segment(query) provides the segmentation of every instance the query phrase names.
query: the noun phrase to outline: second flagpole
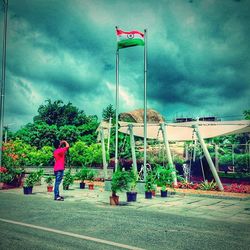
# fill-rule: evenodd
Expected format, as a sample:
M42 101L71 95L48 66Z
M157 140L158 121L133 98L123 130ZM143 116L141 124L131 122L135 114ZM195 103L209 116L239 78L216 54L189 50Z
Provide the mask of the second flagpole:
M143 162L144 181L146 181L146 177L147 173L146 173L147 155L147 31L145 28L144 33L144 164Z
M117 171L118 167L118 123L119 105L119 50L117 47L116 54L116 108L115 106L116 112L116 116L115 133L115 171ZM116 31L118 28L119 27L116 27Z

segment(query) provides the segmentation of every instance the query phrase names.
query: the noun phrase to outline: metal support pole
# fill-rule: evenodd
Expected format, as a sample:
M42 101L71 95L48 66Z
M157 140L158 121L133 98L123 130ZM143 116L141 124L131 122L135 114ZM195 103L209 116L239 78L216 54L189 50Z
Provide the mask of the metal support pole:
M100 132L101 141L102 149L103 166L104 178L105 179L107 179L107 167L106 154L105 145L104 136L104 132L103 127L101 127Z
M188 147L186 143L185 145L185 161L188 161L189 157Z
M193 162L195 162L196 158L196 151L197 141L195 138L194 142L193 155Z
M219 163L218 150L218 146L219 145L215 144L215 167L218 172L219 170Z
M2 166L2 154L3 138L3 134L4 114L4 104L5 90L6 70L6 53L7 33L7 18L8 4L8 0L4 0L3 3L4 11L3 34L3 38L2 57L2 76L1 81L0 100L0 166Z
M250 141L246 142L248 143L248 159L249 157L248 161L249 159L248 164L248 172L250 172Z
M213 162L210 155L203 138L201 135L197 124L195 125L193 125L193 127L195 130L197 137L198 138L208 163L213 175L218 186L220 191L224 191L224 189L217 172Z
M110 116L109 120L108 135L108 136L107 151L109 155L110 143L111 129L111 124L112 126L111 121L112 123L112 119Z
M167 137L166 128L164 123L162 123L160 124L163 137L165 148L167 155L168 163L170 167L175 169L175 166L174 166L171 154L169 143ZM172 173L174 184L175 185L177 185L177 182L176 171L172 172Z
M234 166L235 165L234 152L234 144L232 144L232 165Z
M5 143L7 143L8 131L8 126L6 126L4 127L5 131L5 140L4 138Z
M136 175L137 173L137 161L136 159L135 144L133 130L133 125L131 124L129 124L128 127L130 135L130 141L132 156L133 163L132 167L133 165L133 170L135 173Z

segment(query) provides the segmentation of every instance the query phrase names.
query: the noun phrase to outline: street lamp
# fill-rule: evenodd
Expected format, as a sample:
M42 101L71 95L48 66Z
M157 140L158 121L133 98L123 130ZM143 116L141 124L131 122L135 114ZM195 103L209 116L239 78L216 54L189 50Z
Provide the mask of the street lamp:
M14 123L10 123L12 124L8 124L4 126L5 135L4 136L4 142L7 143L8 138L8 134L9 126L14 125Z

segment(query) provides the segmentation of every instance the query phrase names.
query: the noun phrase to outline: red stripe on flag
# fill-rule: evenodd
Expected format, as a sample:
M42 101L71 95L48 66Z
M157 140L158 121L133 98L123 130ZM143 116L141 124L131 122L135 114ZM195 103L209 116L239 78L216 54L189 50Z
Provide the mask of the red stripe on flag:
M135 30L127 32L120 29L118 29L117 28L116 33L118 36L124 34L138 34L142 36L143 38L144 36L144 34L140 32Z

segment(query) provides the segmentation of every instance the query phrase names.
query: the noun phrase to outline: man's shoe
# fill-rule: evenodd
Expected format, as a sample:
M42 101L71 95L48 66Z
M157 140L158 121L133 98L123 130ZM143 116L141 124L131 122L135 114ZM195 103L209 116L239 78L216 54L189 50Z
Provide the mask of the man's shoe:
M57 201L63 201L65 200L61 197L58 197L53 200Z

